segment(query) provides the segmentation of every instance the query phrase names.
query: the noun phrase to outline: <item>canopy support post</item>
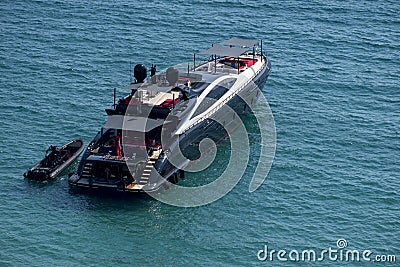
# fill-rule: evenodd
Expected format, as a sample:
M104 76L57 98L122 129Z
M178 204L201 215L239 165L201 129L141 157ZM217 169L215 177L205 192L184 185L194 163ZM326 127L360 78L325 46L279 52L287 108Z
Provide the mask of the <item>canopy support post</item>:
M215 70L215 74L217 71L217 65L216 67L217 63L217 56L215 53L215 59L214 57L215 61L215 65L214 68Z

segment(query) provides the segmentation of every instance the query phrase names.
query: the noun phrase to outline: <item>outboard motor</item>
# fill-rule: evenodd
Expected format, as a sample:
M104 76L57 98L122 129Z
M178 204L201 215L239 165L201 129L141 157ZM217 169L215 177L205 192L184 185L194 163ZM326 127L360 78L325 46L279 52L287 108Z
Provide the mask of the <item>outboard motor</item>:
M146 67L142 64L136 64L134 68L134 76L136 80L137 83L143 83L145 79L147 76L147 71Z

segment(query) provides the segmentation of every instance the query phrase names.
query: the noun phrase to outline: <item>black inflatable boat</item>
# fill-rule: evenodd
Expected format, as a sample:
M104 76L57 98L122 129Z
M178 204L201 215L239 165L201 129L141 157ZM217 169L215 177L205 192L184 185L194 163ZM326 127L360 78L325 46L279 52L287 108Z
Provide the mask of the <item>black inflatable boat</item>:
M51 146L46 150L46 154L45 158L40 161L31 168L28 171L24 173L24 177L31 180L36 180L41 181L54 179L64 170L71 164L75 161L78 156L83 152L84 147L84 143L82 139L76 139L60 147Z

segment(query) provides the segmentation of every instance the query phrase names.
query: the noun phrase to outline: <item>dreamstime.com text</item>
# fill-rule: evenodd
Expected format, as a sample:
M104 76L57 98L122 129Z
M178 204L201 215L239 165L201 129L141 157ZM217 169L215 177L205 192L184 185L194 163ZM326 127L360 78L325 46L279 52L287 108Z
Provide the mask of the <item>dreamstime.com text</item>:
M367 249L366 250L350 249L347 248L348 244L345 239L338 239L335 248L330 247L327 249L316 250L312 249L300 250L287 250L283 249L277 250L268 248L268 245L264 245L264 248L258 251L257 255L258 261L269 261L271 262L276 261L311 262L334 261L357 262L363 261L368 262L375 262L396 263L396 255L390 255L376 254L372 251Z

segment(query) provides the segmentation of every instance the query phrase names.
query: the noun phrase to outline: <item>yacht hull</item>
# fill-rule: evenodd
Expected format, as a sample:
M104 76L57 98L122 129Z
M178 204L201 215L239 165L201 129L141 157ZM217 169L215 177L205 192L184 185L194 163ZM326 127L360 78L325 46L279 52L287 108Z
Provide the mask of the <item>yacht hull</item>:
M131 181L122 181L118 183L109 183L105 182L101 183L90 177L84 177L85 169L87 166L86 161L90 154L91 145L89 144L75 173L69 179L69 183L72 188L79 188L92 191L106 192L142 193L146 191L155 191L167 189L166 181L177 182L180 170L184 165L177 167L170 163L167 156L160 156L153 164L154 168L151 173L150 182L151 187L145 185L139 188L136 186L131 188L126 184ZM230 118L224 118L223 125L212 119L205 119L178 136L179 147L183 154L190 160L196 159L200 156L197 144L205 138L210 138L217 144L229 136L225 126L230 124L229 129L235 129L237 121L234 117ZM250 81L248 85L243 87L238 94L231 98L226 104L243 120L256 103L267 80L270 70L270 64L268 60L263 69ZM101 137L103 133L99 133L90 144L96 143ZM133 177L139 185L140 183L140 178ZM124 161L117 164L126 164ZM156 170L157 175L153 175ZM160 179L160 173L163 179Z

